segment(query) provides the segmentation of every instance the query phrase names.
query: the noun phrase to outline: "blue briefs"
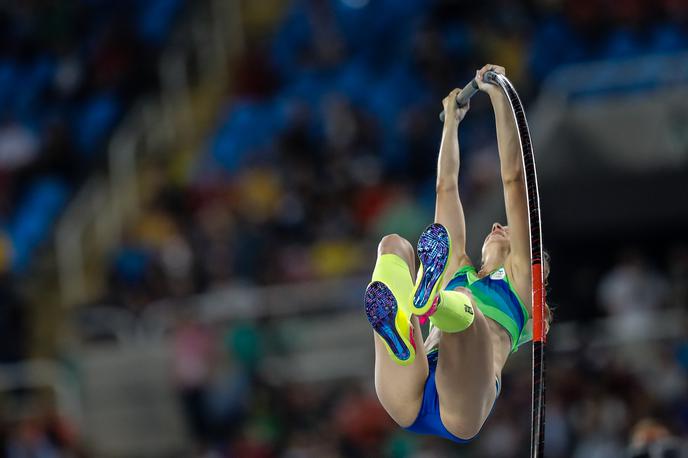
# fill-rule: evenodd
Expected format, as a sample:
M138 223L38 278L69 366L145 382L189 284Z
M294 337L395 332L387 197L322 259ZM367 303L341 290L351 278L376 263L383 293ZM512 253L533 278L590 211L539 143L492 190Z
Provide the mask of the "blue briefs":
M439 402L439 398L436 385L435 376L438 358L438 350L434 349L427 354L429 366L429 373L425 384L422 402L418 416L412 425L404 429L420 434L426 434L438 436L459 443L467 443L475 438L463 439L458 437L449 432L443 424L440 417ZM499 395L499 383L497 380L497 395Z

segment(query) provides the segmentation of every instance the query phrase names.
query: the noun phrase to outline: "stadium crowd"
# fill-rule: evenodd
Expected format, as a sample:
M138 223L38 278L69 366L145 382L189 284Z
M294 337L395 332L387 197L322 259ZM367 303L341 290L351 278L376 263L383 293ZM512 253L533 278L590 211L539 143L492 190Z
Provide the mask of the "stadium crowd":
M369 266L370 244L386 233L397 232L413 241L431 217L434 203L434 172L439 132L437 117L439 102L456 81L467 81L483 62L502 62L525 101L532 100L546 74L565 64L600 59L621 59L636 55L670 53L688 49L686 7L682 2L606 1L598 0L568 1L558 5L509 2L476 2L458 7L454 2L388 1L354 2L345 0L328 2L294 1L272 36L253 40L235 67L235 81L216 126L185 182L167 181L111 260L111 292L117 296L111 302L144 304L156 298L201 291L233 281L266 284L332 277L365 271ZM498 183L494 130L490 108L478 100L461 127L462 163L462 195L468 214L486 190Z
M103 165L103 148L112 129L134 99L156 85L154 62L168 35L176 14L184 4L179 0L149 0L133 2L94 0L86 2L27 1L5 3L0 8L0 293L3 299L0 326L2 341L0 361L15 361L25 356L24 341L28 332L24 329L26 305L16 285L31 272L31 265L37 251L51 234L56 220L70 198L89 172Z

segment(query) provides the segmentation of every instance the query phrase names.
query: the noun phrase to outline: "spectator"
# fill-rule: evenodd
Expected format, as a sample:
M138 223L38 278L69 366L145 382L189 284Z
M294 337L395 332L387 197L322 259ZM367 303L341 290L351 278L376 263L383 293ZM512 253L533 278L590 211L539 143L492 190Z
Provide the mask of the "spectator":
M208 328L190 317L182 315L177 323L174 335L174 370L181 400L191 433L198 440L202 443L207 439L210 431L207 422L206 398L207 394L207 387L210 379L213 354L213 336Z
M32 162L36 158L40 145L37 136L26 127L14 120L8 119L0 127L0 171L9 171L16 170Z
M688 457L688 442L672 436L668 428L660 422L650 418L646 418L638 422L634 427L631 434L631 439L628 454L629 458L684 458Z
M599 301L610 316L622 316L626 314L637 312L646 312L656 310L666 304L668 292L668 282L662 274L650 267L642 254L634 250L627 250L621 254L618 264L610 272L605 275L601 281L598 292Z

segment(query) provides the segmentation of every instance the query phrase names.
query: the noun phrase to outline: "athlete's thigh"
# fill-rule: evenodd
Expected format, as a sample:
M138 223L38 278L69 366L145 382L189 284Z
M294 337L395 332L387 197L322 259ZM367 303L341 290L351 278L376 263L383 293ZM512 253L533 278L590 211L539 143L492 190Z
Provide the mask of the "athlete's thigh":
M476 316L473 324L466 330L460 333L443 333L440 342L439 358L436 375L436 381L440 405L441 416L446 428L459 437L468 438L477 434L488 415L496 398L496 375L494 369L494 358L489 328L485 316L475 307Z
M425 350L423 346L423 340L418 318L413 316L411 320L414 330L414 337L416 344L416 354L414 362L407 366L402 366L394 362L389 356L383 341L379 336L375 333L375 386L378 397L384 408L395 421L402 427L410 426L417 416L421 406L424 386L429 372L428 363Z
M382 405L396 422L402 426L408 426L415 420L421 405L424 384L428 374L428 364L419 322L417 316L410 316L410 323L413 329L413 337L415 344L415 359L410 365L404 366L396 363L390 356L383 340L380 336L373 332L375 344L375 388ZM389 285L395 285L397 289L410 292L413 286L413 248L398 236L388 236L383 239L378 250L378 263L381 257L387 254L397 254L404 262L403 266L399 263L379 269L377 265L373 278L380 280Z

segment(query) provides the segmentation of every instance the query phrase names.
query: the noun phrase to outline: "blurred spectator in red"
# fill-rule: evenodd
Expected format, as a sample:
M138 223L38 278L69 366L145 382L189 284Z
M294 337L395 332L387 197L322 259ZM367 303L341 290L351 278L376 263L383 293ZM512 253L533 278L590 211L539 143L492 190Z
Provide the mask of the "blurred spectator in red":
M353 388L338 402L334 415L335 426L341 433L344 448L350 450L350 456L381 456L380 448L388 434L397 427L384 410L375 396L358 388Z
M191 432L196 439L202 442L208 434L206 403L207 387L210 378L214 352L214 341L213 334L208 327L188 316L182 315L179 320L174 331L173 341L174 361L174 371L185 414Z
M674 437L666 426L654 419L650 418L646 418L639 421L634 427L631 433L631 442L628 453L629 458L688 458L688 443L684 440Z
M7 434L1 456L8 458L74 458L81 455L77 446L77 438L72 426L65 419L60 417L44 405L29 403L30 405L14 406L12 413L22 412L22 417L7 422Z

